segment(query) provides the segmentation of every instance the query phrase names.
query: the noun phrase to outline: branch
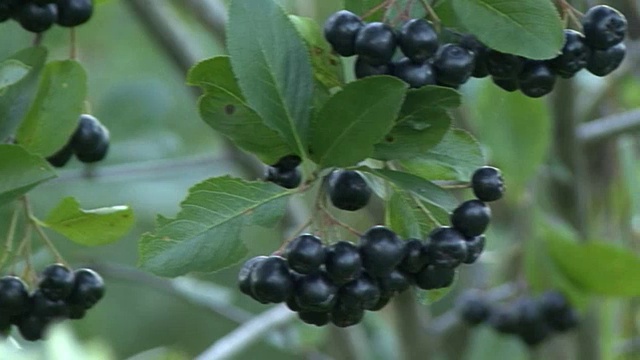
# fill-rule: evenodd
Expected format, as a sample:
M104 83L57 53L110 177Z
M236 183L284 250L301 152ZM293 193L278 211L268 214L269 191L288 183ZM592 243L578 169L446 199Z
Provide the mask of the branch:
M196 358L196 360L216 360L229 359L259 340L269 334L270 331L286 324L296 318L296 313L288 309L283 303L264 312L238 327L233 331L217 341Z
M227 20L226 10L223 4L217 0L178 0L173 3L182 6L183 6L192 12L195 17L221 45L225 46L225 27Z
M632 131L640 131L640 109L636 109L628 112L606 116L602 118L581 124L576 130L576 136L582 144L587 144L608 139Z

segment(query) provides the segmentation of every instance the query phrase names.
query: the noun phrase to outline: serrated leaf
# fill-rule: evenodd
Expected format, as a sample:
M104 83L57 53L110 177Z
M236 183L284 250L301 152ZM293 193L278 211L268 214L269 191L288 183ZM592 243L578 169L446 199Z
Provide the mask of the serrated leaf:
M411 159L426 153L430 149L439 143L449 128L452 120L449 111L461 105L461 95L453 89L436 86L426 86L422 88L408 91L396 123L392 130L384 138L382 142L376 144L373 157L382 160Z
M44 67L36 95L30 107L17 132L17 142L31 152L43 156L52 155L64 146L77 126L79 118L82 112L86 96L87 86L86 74L82 66L74 60L65 60L63 61L52 61Z
M52 168L40 157L29 153L21 146L5 144L0 144L0 183L0 205L5 204L21 196L42 182L55 178L56 174Z
M424 239L429 232L440 224L433 216L427 207L421 201L416 199L408 193L401 190L396 190L391 196L385 207L386 213L386 224L403 238L413 238Z
M254 154L263 162L269 164L275 163L282 156L293 153L291 149L280 135L274 130L265 125L259 115L248 106L233 75L229 57L221 56L205 60L195 65L189 72L187 79L188 84L202 87L205 93L198 101L198 107L201 118L214 129L227 137L239 147L246 151Z
M272 183L258 182L250 182L226 176L206 180L191 188L187 197L181 204L181 210L175 219L163 218L154 231L143 236L139 244L139 263L142 268L161 276L177 276L192 272L209 272L216 271L234 264L246 255L247 250L240 238L242 228L249 225L272 226L284 215L287 197L293 194L296 190L287 190Z
M3 94L6 90L5 88L14 84L21 80L28 74L31 69L31 67L17 60L13 59L8 59L0 63L0 94Z
M234 0L229 7L229 19L227 29L227 45L234 73L248 103L261 117L268 126L278 131L292 148L295 148L300 155L305 154L309 131L310 109L313 97L313 76L309 54L302 39L285 13L273 0Z
M22 50L12 55L4 61L15 60L20 62L31 68L28 74L10 87L0 94L0 141L13 134L20 121L26 113L35 93L39 74L46 60L47 52L44 47L30 47Z
M564 40L563 30L564 26L558 13L552 1L548 0L452 0L453 7L460 22L473 34L489 47L502 52L514 54L533 59L547 59L555 57L563 46Z
M353 165L371 156L374 150L374 144L378 143L392 127L402 104L407 85L398 79L387 76L374 76L352 82L333 95L315 115L312 124L309 152L310 158L322 167Z
M452 180L469 181L473 172L486 163L480 145L474 137L466 131L459 129L451 129L444 136L438 145L431 149L423 156L419 156L412 159L402 161L401 164L405 171L430 180Z
M325 39L322 30L316 21L311 18L289 15L289 18L296 28L296 29L305 42L308 48L313 70L315 80L328 89L336 87L342 86L343 82L343 71L341 58L333 53L331 47Z
M116 206L87 210L82 209L77 200L72 197L67 197L62 200L49 214L42 224L63 235L76 243L87 246L93 246L110 244L118 240L128 233L134 223L134 217L133 210L128 206Z
M417 197L421 200L441 208L449 212L453 210L458 204L457 200L451 194L432 182L423 178L404 172L385 169L374 169L367 167L358 167L356 170L367 172L384 179L389 182L394 186L408 192Z

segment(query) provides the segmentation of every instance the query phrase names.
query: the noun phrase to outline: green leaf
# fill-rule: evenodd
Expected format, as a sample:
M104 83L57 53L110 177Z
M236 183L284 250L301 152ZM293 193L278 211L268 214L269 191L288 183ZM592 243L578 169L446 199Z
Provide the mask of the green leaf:
M87 89L87 83L85 71L78 62L71 60L54 61L47 64L43 71L36 96L27 114L17 132L17 142L31 152L43 156L51 155L64 146L77 126L79 118L82 112Z
M14 84L21 80L28 74L31 69L31 67L17 60L13 59L8 59L0 63L0 94L3 94L6 90L5 88Z
M558 13L552 1L548 0L452 0L453 7L459 20L469 31L490 48L507 53L511 53L533 59L547 59L552 58L559 54L564 42L563 30L564 26Z
M412 159L402 161L401 164L405 171L430 180L452 180L469 181L473 172L486 163L480 145L474 137L466 131L459 129L452 129L447 132L438 145L430 150L423 156L419 156Z
M229 7L229 18L227 30L227 44L234 73L248 103L262 118L266 124L280 133L291 147L296 149L299 155L306 155L306 147L309 130L310 109L313 97L313 75L308 51L303 41L293 25L282 9L272 0L233 0Z
M424 239L428 233L436 227L441 225L433 216L429 210L422 202L403 190L395 190L385 208L386 212L386 224L403 238L413 238Z
M365 166L356 168L356 170L370 173L384 179L389 182L394 186L408 192L417 197L421 200L434 205L450 212L457 207L458 201L451 194L430 181L411 174L398 171L383 169L373 169Z
M248 106L233 76L229 57L222 56L202 61L194 66L189 72L187 79L188 84L202 87L205 93L199 100L198 105L200 116L208 125L228 138L238 146L244 150L254 154L263 162L269 164L274 163L283 156L294 152L277 132L265 125L260 116Z
M6 59L5 61L15 60L31 68L28 74L23 78L19 80L0 94L0 140L4 139L14 134L16 128L26 113L36 91L38 77L47 57L47 50L43 47L30 47L22 50Z
M284 215L287 197L293 194L296 190L287 190L272 183L260 182L250 182L225 176L206 180L191 188L188 196L181 204L181 210L175 219L162 218L153 232L144 234L139 244L139 263L145 269L161 276L177 276L192 272L209 272L216 271L234 264L245 256L247 251L240 237L242 228L249 225L272 226Z
M522 194L524 186L535 174L544 160L550 147L551 133L551 121L547 104L544 99L534 99L526 97L518 92L510 93L503 91L487 80L479 90L472 123L483 144L490 148L490 160L502 170L511 195ZM515 200L517 198L506 196Z
M366 14L371 10L380 5L381 1L379 0L345 0L344 3L345 4L344 9L345 9L354 13L357 15L362 16ZM380 8L366 18L367 22L381 21L385 14L384 8Z
M128 206L116 206L87 210L81 209L77 200L72 197L67 197L62 200L49 214L42 224L63 235L76 243L87 246L93 246L110 244L120 239L130 230L134 223L134 217L133 210Z
M461 96L456 90L437 86L426 86L419 89L408 91L400 112L399 118L391 132L385 136L383 141L375 146L375 152L373 157L381 160L410 159L425 153L440 142L450 126L452 119L448 111L461 105Z
M29 153L21 146L5 144L0 144L0 175L0 205L5 204L19 197L41 183L56 177L56 175L52 168L40 157Z
M374 150L374 144L378 143L392 127L403 101L407 85L401 80L387 76L374 76L352 82L333 95L316 114L312 122L311 140L309 154L311 159L322 167L352 165L371 156Z
M331 47L325 39L322 30L315 20L311 18L289 15L289 18L302 38L305 42L308 48L314 74L314 79L328 89L343 86L343 71L341 58L333 53Z

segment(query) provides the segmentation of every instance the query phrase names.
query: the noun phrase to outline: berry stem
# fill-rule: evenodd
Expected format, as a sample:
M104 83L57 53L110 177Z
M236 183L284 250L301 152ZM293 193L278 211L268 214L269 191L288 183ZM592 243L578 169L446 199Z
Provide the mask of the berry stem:
M42 43L43 37L43 33L37 33L34 38L32 44L34 46L38 46Z
M17 221L19 213L15 208L11 218L10 224L5 243L4 247L5 251L0 260L0 270L5 264L7 259L11 256L13 249L13 244L14 240Z
M387 8L392 5L395 1L396 0L386 0L364 13L361 17L363 20L372 15L379 10L383 8Z
M277 253L281 253L287 245L288 244L299 235L302 231L310 226L313 221L312 217L309 217L309 218L295 229L291 236L283 241L281 245L276 252Z
M76 35L75 27L71 27L69 31L70 39L70 51L69 58L74 61L77 57Z
M53 254L56 259L56 261L67 266L69 265L67 263L46 234L40 225L38 220L33 214L31 208L30 203L27 197L23 195L22 200L25 212L25 216L31 224L31 226L35 229L37 233L44 243L49 249ZM27 256L27 261L29 260Z
M343 228L353 234L359 237L363 235L361 233L349 225L336 218L325 206L321 205L320 204L320 209L324 214L329 222L335 225L337 225Z
M419 0L427 12L429 16L433 22L435 26L437 31L440 32L441 28L441 21L440 19L429 3L425 0Z

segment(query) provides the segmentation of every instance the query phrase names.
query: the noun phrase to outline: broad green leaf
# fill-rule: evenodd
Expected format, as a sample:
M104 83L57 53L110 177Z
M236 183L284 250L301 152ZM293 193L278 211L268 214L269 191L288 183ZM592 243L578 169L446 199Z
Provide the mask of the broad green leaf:
M380 8L368 15L368 13L382 3L380 0L345 0L344 3L345 4L344 8L360 16L369 15L365 20L369 22L380 21L382 20L385 14L384 8Z
M43 47L31 47L22 50L6 59L5 61L13 60L18 61L31 69L27 75L8 88L4 91L0 93L0 141L14 134L16 128L26 113L36 91L38 77L47 57L47 50Z
M532 59L547 59L555 57L563 46L564 40L563 30L564 26L559 14L551 0L452 0L453 7L460 22L473 34L489 47L499 51L523 56Z
M74 242L82 245L89 246L105 245L116 241L123 237L130 230L134 223L134 217L133 210L128 206L116 206L87 210L82 209L77 200L72 197L67 197L62 200L49 214L42 224L65 236Z
M324 38L322 30L315 20L311 18L289 15L289 18L305 42L308 48L316 81L322 84L325 88L329 89L342 86L343 82L343 70L340 57L334 54L329 44Z
M0 63L0 94L3 94L6 90L5 88L16 83L24 78L28 74L31 69L31 67L17 60L13 59L8 59Z
M188 196L181 204L181 210L175 219L161 218L154 231L143 236L139 244L139 263L145 269L161 276L177 276L192 272L213 272L234 264L246 255L247 250L241 240L241 230L247 225L273 226L284 215L287 197L293 194L296 190L287 190L272 183L260 182L251 182L226 176L206 180L191 188Z
M374 150L374 144L378 143L392 127L403 101L407 85L401 80L386 76L374 76L349 83L340 91L334 94L315 115L312 124L309 152L310 158L322 167L353 165L371 156Z
M274 163L283 156L294 152L276 131L266 126L258 114L253 111L247 104L233 76L229 58L225 56L220 56L200 62L191 69L187 78L188 84L202 87L205 93L199 100L198 105L200 116L208 125L228 138L238 146L244 150L254 154L263 162L269 164Z
M404 238L413 238L424 239L428 233L440 224L433 216L428 208L422 202L403 190L396 190L392 195L385 208L386 212L386 224L397 233Z
M477 169L485 164L485 160L481 150L480 145L472 135L465 131L460 129L452 129L445 134L439 144L430 150L423 156L419 156L412 159L402 161L401 164L405 171L430 180L452 180L469 181L473 172Z
M302 39L285 13L273 0L233 0L229 7L229 18L227 30L227 45L234 73L236 77L249 106L256 111L267 125L280 133L291 147L296 149L300 156L306 154L307 142L309 131L310 109L313 97L313 75L309 53Z
M15 145L4 144L0 144L0 205L5 204L19 197L41 183L56 177L54 170L49 166L47 162L40 157L27 152L23 147Z
M64 146L77 126L83 107L87 89L87 81L85 71L79 63L73 60L55 61L49 63L44 67L35 98L17 132L17 142L31 152L43 156L51 155Z
M514 195L523 193L523 189L527 182L531 180L544 160L550 147L551 133L551 122L547 103L542 99L535 99L529 98L517 92L511 93L506 92L489 82L485 82L479 90L473 118L471 122L483 144L490 148L490 161L502 169L510 194ZM507 198L517 199L509 196Z
M458 201L451 194L430 181L412 174L398 171L383 169L374 169L367 167L360 167L355 170L367 172L384 179L389 182L394 186L407 192L417 197L421 200L434 205L450 212L458 206Z
M449 128L451 121L449 110L460 106L461 102L460 94L452 89L436 86L426 86L419 89L408 91L395 126L384 138L382 142L376 145L373 157L381 160L410 159L423 154L439 143Z

